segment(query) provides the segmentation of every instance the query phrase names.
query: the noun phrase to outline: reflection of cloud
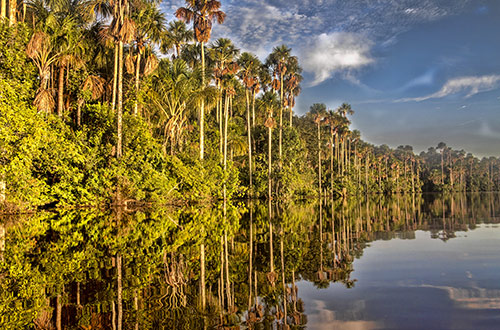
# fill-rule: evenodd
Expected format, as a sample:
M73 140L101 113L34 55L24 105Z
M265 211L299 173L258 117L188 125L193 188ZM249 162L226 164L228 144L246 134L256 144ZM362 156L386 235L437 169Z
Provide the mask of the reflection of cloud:
M336 319L336 311L328 310L324 301L318 300L313 300L314 306L312 306L313 313L309 312L308 315L308 328L313 329L325 330L334 329L360 330L367 329L374 329L383 328L381 323L375 321L353 320L342 320ZM358 301L353 308L359 311L364 310L365 306L364 301ZM355 318L360 318L359 316Z
M474 76L462 77L449 80L438 92L423 97L409 98L398 100L400 102L416 101L418 102L430 99L447 97L446 96L463 92L467 92L466 97L470 97L478 93L493 90L499 87L500 79L500 75L490 75L486 76Z
M318 36L303 49L301 58L303 66L306 71L314 73L315 78L312 85L316 85L332 77L335 71L344 70L348 71L360 68L373 62L369 52L373 43L360 34L335 32L330 34L324 33ZM351 74L347 74L351 81L357 82Z
M447 292L450 299L462 308L471 309L500 309L500 290L496 289L487 289L475 287L471 288L457 288L446 286L440 286L424 285L421 287L426 287L440 289L444 290Z

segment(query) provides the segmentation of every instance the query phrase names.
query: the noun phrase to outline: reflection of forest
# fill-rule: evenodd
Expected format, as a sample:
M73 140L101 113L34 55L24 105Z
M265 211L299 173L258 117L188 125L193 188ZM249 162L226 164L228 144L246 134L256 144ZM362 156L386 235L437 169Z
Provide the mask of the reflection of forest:
M455 237L455 232L474 229L477 223L500 223L500 196L496 194L461 194L443 196L432 195L372 196L361 201L305 202L283 206L257 202L224 207L150 210L138 212L115 211L111 213L93 211L76 211L57 213L41 213L28 216L2 219L0 226L0 311L2 328L63 329L195 329L222 327L227 329L246 328L266 329L277 328L300 328L308 322L296 283L300 280L312 282L317 288L325 288L336 281L349 288L356 284L351 276L353 259L361 256L368 241L396 238L413 239L417 230L429 231L431 237L445 240ZM451 292L463 304L478 304L488 297Z

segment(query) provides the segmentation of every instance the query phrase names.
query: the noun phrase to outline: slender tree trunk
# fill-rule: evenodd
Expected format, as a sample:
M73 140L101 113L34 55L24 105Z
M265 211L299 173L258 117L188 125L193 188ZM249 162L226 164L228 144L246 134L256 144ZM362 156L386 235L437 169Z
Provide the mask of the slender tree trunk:
M228 232L224 231L225 255L225 265L226 275L225 273L226 281L226 290L227 298L228 310L232 310L233 305L231 297L231 289L229 277L229 271L228 250L227 233Z
M223 161L224 171L226 171L227 167L227 157L228 137L228 129L229 109L229 98L226 91L225 101L224 114L224 144L223 148L224 154Z
M138 114L138 96L139 90L140 68L141 56L141 52L139 51L137 55L137 59L135 77L135 90L136 92L134 104L134 115L137 116Z
M443 158L444 148L441 152L441 184L444 185L444 177L443 179L444 173L444 169Z
M7 16L7 0L1 0L0 5L0 20L2 20L6 18Z
M268 204L268 208L269 226L269 233L270 239L269 237L270 251L270 257L269 255L270 261L270 271L273 275L274 273L274 262L273 243L273 233L272 218L271 201L269 198ZM272 284L274 287L274 282Z
M117 144L116 157L121 159L122 153L122 126L123 104L123 45L124 47L123 41L120 41L119 44L118 67L118 74L117 97Z
M122 326L123 322L122 323L123 316L122 295L122 289L123 291L122 282L122 256L118 254L116 258L117 276L117 328L118 330L122 330Z
M331 185L331 194L333 197L334 185L334 155L333 148L334 136L333 133L331 137L330 150L330 167L331 173L330 177Z
M116 107L117 95L118 75L118 70L119 60L118 62L119 54L119 45L115 43L114 60L114 64L113 81L112 102L112 110L115 111Z
M271 165L272 159L272 128L268 126L268 199L271 200L272 188L272 178L271 180L272 174L272 163Z
M200 160L204 160L204 120L205 122L204 115L204 101L203 97L201 101L200 112L200 118L199 116L200 122ZM202 66L202 88L205 88L205 57L204 46L204 42L201 42L201 46Z
M205 273L205 246L203 241L200 245L200 266L201 270L200 279L201 299L201 306L203 311L205 310L206 304L206 294Z
M65 68L64 64L61 64L59 68L58 87L58 101L57 114L60 118L61 117L63 116L64 104L64 74Z
M279 128L279 164L281 170L282 164L282 133L283 125L282 127L283 117L283 75L281 72L280 83L280 109Z
M290 109L289 116L289 126L290 128L293 127L293 110L291 106L289 104L289 111Z
M250 200L250 211L249 209L250 217L250 230L249 234L250 238L249 243L249 269L248 273L249 287L248 308L249 309L251 308L252 304L252 282L253 260L253 207L252 200Z
M252 144L251 131L250 110L250 106L249 91L250 90L246 89L246 95L247 117L247 126L248 148L249 170L249 175L250 193L250 197L253 197L253 191L252 170Z
M255 115L255 100L256 96L255 94L255 90L252 89L252 127L255 127L255 120L256 122Z
M221 157L224 157L223 156L223 141L224 137L223 124L224 117L223 110L223 96L222 98L223 93L222 89L219 85L220 96L219 94L219 99L217 102L219 114L219 136L220 138L219 145ZM222 158L221 159L222 162Z
M60 294L58 294L56 298L56 329L58 330L62 330L62 295Z
M322 166L321 161L321 143L320 130L320 124L319 121L317 125L318 131L318 178L319 196L321 200L322 192L322 185L321 181L322 175L321 170Z
M224 277L225 264L224 261L224 239L222 235L221 234L220 241L220 246L221 250L220 255L221 266L220 267L220 284L219 291L221 307L221 311L225 310L224 309L224 282L225 284Z
M283 324L287 325L287 293L285 279L285 273L284 252L284 247L283 238L284 234L282 228L281 230L280 241L280 245L281 265L281 271L283 295L283 303L284 315Z
M11 26L15 24L16 23L17 7L17 0L9 0L9 6L10 4L9 13L9 25Z

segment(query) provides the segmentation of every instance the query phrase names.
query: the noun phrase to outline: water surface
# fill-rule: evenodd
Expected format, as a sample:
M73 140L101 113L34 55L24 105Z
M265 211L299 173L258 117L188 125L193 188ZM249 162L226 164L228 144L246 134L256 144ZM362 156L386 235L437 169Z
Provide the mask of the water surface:
M279 329L283 328L306 329L467 329L496 328L500 317L500 215L500 196L493 194L381 196L345 201L312 201L279 205L254 202L204 208L90 211L63 211L0 219L0 327L8 329L201 329L232 328Z

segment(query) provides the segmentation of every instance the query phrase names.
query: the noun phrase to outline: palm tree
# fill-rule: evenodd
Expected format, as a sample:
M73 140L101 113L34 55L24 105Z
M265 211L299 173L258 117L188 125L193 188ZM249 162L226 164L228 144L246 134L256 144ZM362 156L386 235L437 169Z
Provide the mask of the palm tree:
M38 111L51 112L55 105L55 101L49 88L49 83L51 71L50 68L53 63L57 60L58 54L54 52L53 42L48 34L42 31L37 31L32 36L27 46L26 52L28 57L32 59L39 71L40 87L38 88L34 103L38 110Z
M319 183L318 181L319 193L320 198L321 196L321 189L322 191L321 180L322 175L321 172L321 133L321 125L323 122L323 120L327 115L326 105L322 103L316 103L311 106L307 116L313 120L317 126L318 150L318 175Z
M441 150L441 184L444 185L444 163L443 156L445 151L447 147L445 143L444 142L440 142L436 148Z
M146 92L146 99L148 103L156 112L158 119L163 142L163 152L167 153L167 146L170 145L170 154L173 155L176 148L181 145L182 137L187 126L187 110L196 104L196 96L198 93L195 75L189 70L186 63L182 59L177 59L172 62L166 60L162 60L159 65L158 69L152 77L152 87Z
M134 102L134 115L138 115L138 97L140 80L141 58L151 43L158 43L165 28L165 18L163 13L159 11L155 4L144 1L138 9L132 16L136 25L135 36L135 42L137 49L137 56L135 66L135 84L136 98ZM146 60L144 71L145 75L152 73L156 67L158 62L155 56L152 53Z
M241 56L238 61L241 69L239 75L245 87L246 105L247 115L246 113L247 123L248 151L249 165L249 173L250 195L252 195L252 142L251 131L250 108L250 94L253 90L255 85L258 84L258 78L257 78L259 63L256 57L249 53L245 52ZM255 100L255 95L253 95L253 100Z
M289 61L291 54L291 49L284 45L278 46L280 47L275 47L271 53L266 60L266 64L272 71L274 79L273 78L272 86L275 91L279 91L280 99L279 127L279 153L280 167L282 164L282 123L283 119L284 97L284 77L287 70L287 65Z
M330 136L330 170L331 192L333 195L334 171L334 150L333 152L334 144L334 139L337 133L337 128L339 120L338 115L335 111L331 110L328 110L326 114L326 124L329 126L330 130Z
M216 0L186 0L186 7L182 7L177 10L175 14L177 18L188 23L192 21L196 39L201 45L202 71L202 86L205 87L205 62L204 45L210 38L212 26L212 20L216 19L219 24L222 24L225 18L226 14L220 10L220 2ZM200 160L204 160L204 102L202 99L200 106Z
M300 84L303 78L301 74L302 70L299 65L297 57L291 56L289 59L287 67L287 72L284 83L285 85L285 104L289 110L289 126L292 127L293 125L293 108L295 105L295 98L299 95L301 91Z
M175 49L175 53L172 58L179 58L181 51L182 47L186 44L192 41L194 37L193 30L187 28L186 24L182 21L177 20L177 21L170 22L168 27L166 31L162 36L161 49L162 53L167 53L169 49L173 48Z
M216 118L219 124L220 147L220 154L223 155L223 143L224 145L223 136L224 136L223 129L224 114L223 111L223 95L224 91L223 82L225 80L231 79L236 72L237 68L236 67L235 57L239 54L239 49L237 49L230 39L220 38L213 43L210 48L210 56L213 61L215 61L214 76L219 97L216 107Z
M275 109L279 107L279 104L275 94L271 92L267 92L262 95L259 101L260 101L260 107L265 109L265 111L267 114L267 118L264 125L268 130L268 198L271 199L272 197L272 130L275 126L276 122L273 116Z

